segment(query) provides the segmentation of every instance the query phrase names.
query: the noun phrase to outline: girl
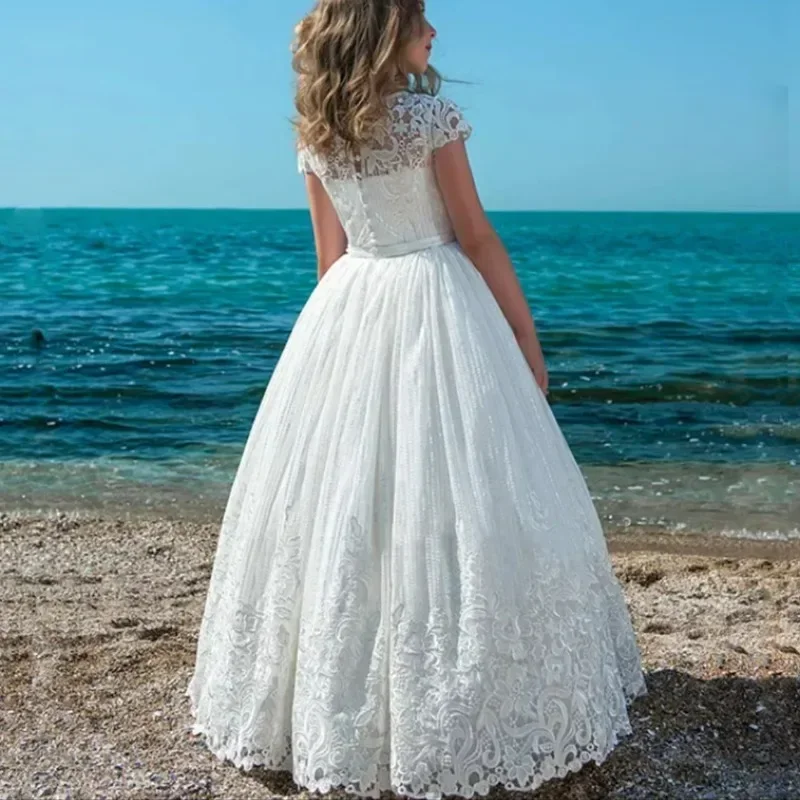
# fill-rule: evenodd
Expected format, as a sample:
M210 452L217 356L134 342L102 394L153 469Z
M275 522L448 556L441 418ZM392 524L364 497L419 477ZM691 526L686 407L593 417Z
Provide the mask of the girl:
M626 705L647 691L629 614L587 486L546 401L548 377L533 320L507 255L479 202L464 145L472 130L457 105L437 95L440 79L428 62L436 33L418 0L321 0L297 27L294 49L299 166L305 175L320 279L296 322L257 411L226 506L198 642L196 667L188 688L194 725L214 754L248 770L255 764L292 772L296 783L321 793L337 787L367 797L385 790L420 798L484 795L495 785L526 791L606 757L622 736L632 733Z

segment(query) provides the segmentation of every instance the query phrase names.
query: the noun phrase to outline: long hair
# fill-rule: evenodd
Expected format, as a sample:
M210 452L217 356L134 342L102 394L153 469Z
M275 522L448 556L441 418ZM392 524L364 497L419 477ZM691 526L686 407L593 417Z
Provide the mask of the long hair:
M400 58L406 45L420 34L423 18L423 6L421 0L320 0L295 28L292 65L296 75L295 107L298 115L293 121L299 143L322 153L328 153L339 139L349 149L367 142L374 125L386 112L385 95L400 88L435 96L441 84L441 75L431 66L422 74L405 74Z

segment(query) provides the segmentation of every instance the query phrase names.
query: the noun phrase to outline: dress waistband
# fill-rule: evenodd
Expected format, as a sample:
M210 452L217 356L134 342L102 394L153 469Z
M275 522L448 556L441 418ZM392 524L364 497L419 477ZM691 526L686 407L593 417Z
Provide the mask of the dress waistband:
M375 245L368 248L364 248L348 245L347 254L351 256L369 258L385 258L405 255L432 247L451 243L456 239L451 235L435 235L422 239L405 242L400 242L384 245Z

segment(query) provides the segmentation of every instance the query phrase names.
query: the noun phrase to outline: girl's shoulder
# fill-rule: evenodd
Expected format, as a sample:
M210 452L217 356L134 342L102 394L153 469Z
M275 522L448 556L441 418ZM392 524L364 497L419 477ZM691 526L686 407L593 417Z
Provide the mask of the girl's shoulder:
M416 109L432 118L438 116L456 113L463 116L460 106L448 97L439 94L433 95L421 92L403 91L395 93L389 97L394 99L395 104L403 107Z
M411 120L416 123L415 127L421 128L430 136L433 147L437 148L457 138L467 139L472 134L472 128L459 105L446 96L409 92L397 93L397 98L395 118L405 125Z
M428 165L431 153L449 142L459 139L466 140L472 134L472 128L458 105L447 97L405 91L395 93L388 98L389 114L380 124L375 134L375 146L363 149L366 159L364 169L374 174L389 173L401 167ZM342 146L335 146L329 154L323 156L306 147L299 146L297 156L298 170L334 178L351 177L355 172L350 157Z

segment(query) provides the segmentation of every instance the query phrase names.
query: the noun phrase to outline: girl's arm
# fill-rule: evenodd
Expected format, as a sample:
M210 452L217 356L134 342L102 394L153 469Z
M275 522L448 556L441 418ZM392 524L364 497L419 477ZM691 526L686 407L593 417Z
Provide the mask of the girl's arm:
M509 323L542 391L547 392L548 376L533 317L507 252L486 214L479 198L463 140L459 138L444 145L434 151L434 169L456 237L462 248L484 278Z
M321 279L330 266L344 254L347 246L347 239L332 202L319 178L311 172L306 172L305 179L314 236L317 261L317 279Z

